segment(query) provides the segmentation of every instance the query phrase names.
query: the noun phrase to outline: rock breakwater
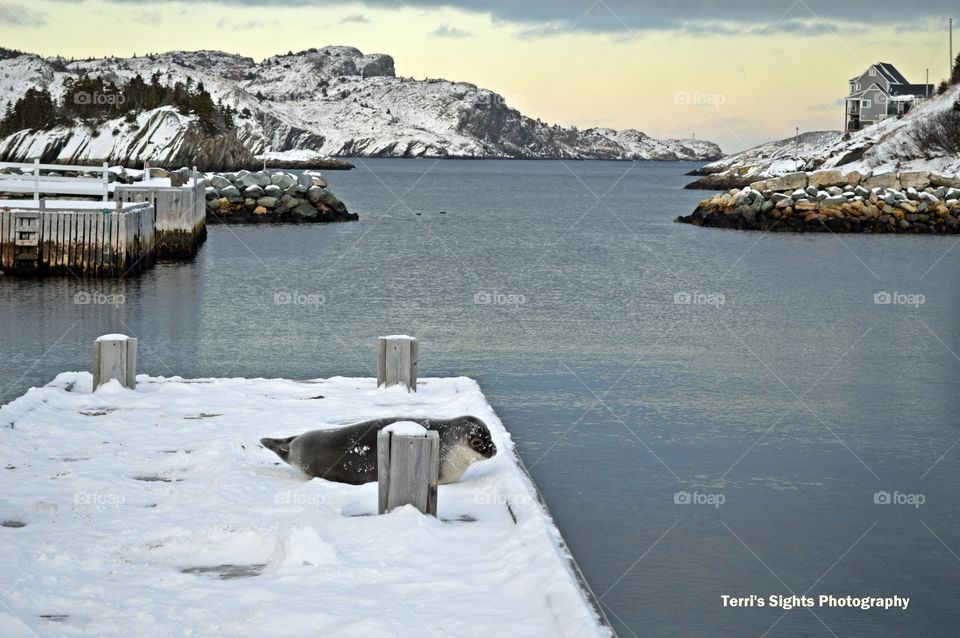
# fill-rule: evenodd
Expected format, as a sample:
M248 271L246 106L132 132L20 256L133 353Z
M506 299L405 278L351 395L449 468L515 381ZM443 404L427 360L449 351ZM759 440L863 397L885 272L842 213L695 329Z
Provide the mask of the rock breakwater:
M947 234L960 234L960 176L946 176L923 171L878 174L824 170L792 173L733 189L700 202L692 214L675 218L677 222L713 227L782 232L817 232Z

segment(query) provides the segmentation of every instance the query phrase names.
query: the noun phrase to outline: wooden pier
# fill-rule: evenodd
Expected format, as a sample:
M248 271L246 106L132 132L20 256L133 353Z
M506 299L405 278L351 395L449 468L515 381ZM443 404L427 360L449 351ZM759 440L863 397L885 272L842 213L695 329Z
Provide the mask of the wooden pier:
M0 268L5 274L46 275L84 275L121 277L138 273L153 264L155 258L154 209L148 204L122 204L109 208L97 202L57 202L57 209L46 209L44 199L35 207L29 200L10 206L13 202L0 200Z
M204 184L195 171L184 169L164 178L151 178L148 170L143 181L128 185L109 183L109 167L34 164L0 163L0 169L13 169L19 173L0 173L0 193L32 194L34 198L0 200L0 270L11 275L58 275L123 277L139 273L159 259L180 259L193 257L206 236ZM49 199L41 195L76 196L77 200ZM81 176L67 176L62 173L75 173Z

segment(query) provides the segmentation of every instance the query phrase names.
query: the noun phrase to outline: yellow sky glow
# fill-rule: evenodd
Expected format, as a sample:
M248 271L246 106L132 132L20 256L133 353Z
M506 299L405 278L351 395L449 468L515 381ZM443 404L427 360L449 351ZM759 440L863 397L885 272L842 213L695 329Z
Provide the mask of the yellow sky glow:
M259 60L270 55L334 44L353 45L367 53L380 52L394 56L398 75L469 81L505 95L507 102L529 116L564 125L636 128L656 137L695 137L717 141L727 153L792 134L798 125L802 131L836 129L842 125L846 80L878 60L894 63L911 82L922 83L928 66L933 84L947 75L948 59L944 25L931 24L929 29L897 32L892 25L818 36L696 35L666 31L641 32L630 38L578 32L542 37L524 37L525 25L491 21L489 16L452 9L371 9L357 3L334 7L255 8L206 3L113 3L97 0L78 2L35 0L28 7L46 21L41 25L0 23L1 45L44 55L79 57L140 54L172 50L218 49L244 54ZM440 27L470 34L459 38L433 35Z

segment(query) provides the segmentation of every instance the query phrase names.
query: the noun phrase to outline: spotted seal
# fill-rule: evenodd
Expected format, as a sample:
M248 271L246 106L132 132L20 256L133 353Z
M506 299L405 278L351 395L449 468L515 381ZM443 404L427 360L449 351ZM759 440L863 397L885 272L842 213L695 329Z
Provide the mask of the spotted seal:
M411 421L439 433L439 484L456 482L472 463L493 457L497 451L486 424L476 417L462 416L450 419L408 418L404 417L376 419L339 428L309 431L302 434L281 439L263 438L261 444L275 453L285 462L309 476L355 485L377 481L377 434L382 428L399 421Z

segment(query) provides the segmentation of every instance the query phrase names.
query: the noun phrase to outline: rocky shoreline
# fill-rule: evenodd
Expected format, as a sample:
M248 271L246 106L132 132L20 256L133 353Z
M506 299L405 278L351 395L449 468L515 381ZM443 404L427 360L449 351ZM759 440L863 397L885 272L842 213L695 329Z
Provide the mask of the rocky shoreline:
M344 203L327 189L327 181L323 176L307 172L297 175L276 171L266 171L252 172L244 170L234 173L210 174L205 176L207 220L208 224L223 223L315 223L353 221L360 219L356 213L350 213Z
M845 174L837 170L792 173L736 188L702 201L691 215L677 217L675 221L701 226L779 232L823 232L933 234L960 234L960 176L945 176L923 171L875 174L852 171Z

